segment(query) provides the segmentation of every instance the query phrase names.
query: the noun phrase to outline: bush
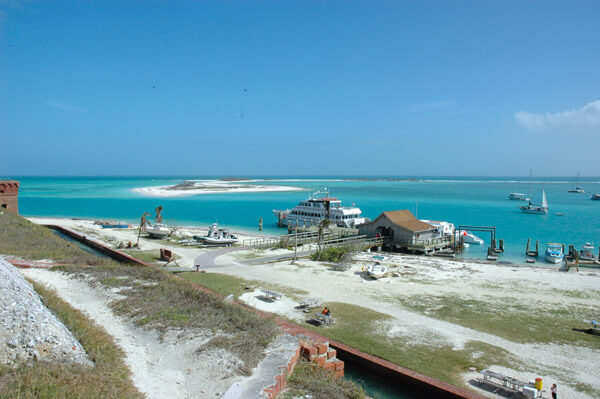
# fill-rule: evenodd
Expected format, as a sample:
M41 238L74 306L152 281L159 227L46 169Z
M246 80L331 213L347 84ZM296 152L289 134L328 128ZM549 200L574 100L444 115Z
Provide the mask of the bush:
M312 255L312 260L318 260L332 262L348 261L353 255L355 251L354 248L347 246L341 247L331 247L323 249L323 250Z

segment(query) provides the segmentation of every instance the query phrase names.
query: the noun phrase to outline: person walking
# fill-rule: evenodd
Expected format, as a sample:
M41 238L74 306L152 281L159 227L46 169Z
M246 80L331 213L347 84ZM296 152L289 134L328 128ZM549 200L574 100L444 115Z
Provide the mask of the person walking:
M551 393L552 399L557 399L557 385L555 384L554 383L551 387Z

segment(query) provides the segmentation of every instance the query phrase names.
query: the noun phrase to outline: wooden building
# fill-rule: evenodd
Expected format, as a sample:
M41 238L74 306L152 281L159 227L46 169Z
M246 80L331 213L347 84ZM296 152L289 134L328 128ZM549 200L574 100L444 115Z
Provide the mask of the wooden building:
M0 180L0 210L3 208L18 213L18 200L19 182L14 180Z
M420 250L424 244L436 242L439 235L436 228L427 223L420 221L408 210L385 211L372 221L364 224L358 224L359 234L371 237L382 236L386 238L384 245L398 249Z

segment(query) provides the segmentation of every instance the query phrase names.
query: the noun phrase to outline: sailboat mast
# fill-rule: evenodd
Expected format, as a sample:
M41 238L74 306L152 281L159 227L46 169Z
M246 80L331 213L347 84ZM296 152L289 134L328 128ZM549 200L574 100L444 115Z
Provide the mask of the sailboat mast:
M529 184L529 203L531 206L531 197L532 199L531 193L532 195L531 187L532 173L532 169L530 169Z

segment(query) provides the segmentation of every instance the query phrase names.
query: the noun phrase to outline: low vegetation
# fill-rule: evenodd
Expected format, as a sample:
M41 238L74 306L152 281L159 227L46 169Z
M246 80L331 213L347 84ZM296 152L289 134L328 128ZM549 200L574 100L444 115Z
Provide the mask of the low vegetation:
M296 299L303 295L308 295L307 291L295 289L289 287L271 283L266 284L259 281L247 280L237 277L223 274L213 273L186 272L177 274L181 277L185 279L201 285L223 295L233 294L236 299L244 293L257 288L264 288L271 289L293 298Z
M306 323L306 327L328 337L392 362L422 373L459 386L465 386L461 376L470 365L479 368L484 368L492 364L514 367L518 366L517 361L506 351L498 347L481 342L470 341L461 349L455 349L448 345L439 346L428 343L427 337L415 337L422 342L413 342L404 337L395 337L387 335L388 326L387 322L391 320L390 316L363 307L336 302L327 304L337 322L334 325L326 328L312 326Z
M0 365L0 398L140 398L144 397L137 390L130 379L130 373L123 360L124 355L107 333L78 311L60 299L55 292L37 284L33 285L44 303L65 325L81 343L91 360L96 364L93 368L79 365L63 365L40 362L15 368Z
M0 254L11 255L29 259L50 259L62 263L85 265L116 264L113 261L87 252L82 249L76 244L63 239L47 228L34 224L14 213L9 211L4 210L0 212Z
M328 262L333 262L335 263L339 262L350 261L356 252L356 249L350 246L343 246L339 247L329 247L315 253L311 256L314 261L318 260Z
M510 297L491 298L484 300L462 298L456 295L413 295L409 297L399 297L400 303L407 308L434 318L451 322L465 327L499 336L515 342L524 343L548 343L584 345L594 349L600 349L600 341L595 337L572 329L583 326L582 319L594 319L597 311L597 307L578 304L559 304L551 305L545 304L543 308L530 303L517 303Z
M96 282L110 288L119 288L120 299L115 300L110 304L116 313L129 318L138 326L165 331L170 328L181 329L188 328L208 329L214 332L215 336L207 345L222 347L237 355L245 364L239 371L247 376L263 357L263 350L277 334L277 327L272 319L262 317L240 306L223 302L222 298L210 292L199 289L189 282L152 267L122 266L101 266L83 269L78 267L64 266L57 269L87 278L92 277Z
M292 374L288 380L288 387L282 396L283 399L292 399L300 397L309 397L315 399L362 399L367 397L361 387L350 381L342 378L336 378L333 372L320 368L315 364L302 360L297 363Z
M171 328L184 329L207 329L214 332L215 338L207 345L223 347L239 357L243 362L240 372L247 375L262 358L264 349L278 332L275 322L271 319L263 317L240 306L225 303L219 296L207 290L200 289L188 281L176 277L155 267L145 267L120 264L107 258L87 253L76 245L56 235L46 228L32 223L13 213L4 210L0 215L0 254L14 255L34 259L51 259L67 265L54 268L90 280L94 283L119 291L119 298L112 302L112 306L116 313L132 319L135 324L148 328L164 330ZM125 397L128 395L113 395L113 397ZM147 253L148 257L153 257L155 253ZM95 267L80 267L91 265Z

